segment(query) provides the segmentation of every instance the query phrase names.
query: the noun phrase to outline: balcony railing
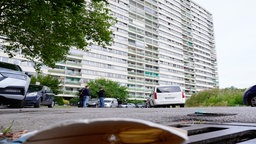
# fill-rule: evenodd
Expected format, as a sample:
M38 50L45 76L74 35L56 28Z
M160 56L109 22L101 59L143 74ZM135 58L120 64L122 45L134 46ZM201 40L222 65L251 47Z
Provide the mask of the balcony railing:
M83 65L81 63L71 62L70 61L66 61L66 64L74 66L78 66L81 67Z
M78 72L66 72L67 75L78 76L82 76L82 74Z
M63 69L48 69L48 72L53 73L61 74L65 74L65 70Z
M65 81L65 84L77 85L81 85L82 84L78 81Z
M83 55L81 54L75 54L71 53L68 55L78 57L80 58L83 58Z
M76 91L64 91L63 94L75 95L79 93Z

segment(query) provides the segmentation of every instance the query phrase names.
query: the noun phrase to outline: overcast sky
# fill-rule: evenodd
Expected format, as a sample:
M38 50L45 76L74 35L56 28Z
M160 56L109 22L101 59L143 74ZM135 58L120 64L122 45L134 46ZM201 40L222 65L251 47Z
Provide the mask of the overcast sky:
M253 85L256 85L256 0L192 0L213 14L214 31L215 35L215 39L217 54L218 66L219 82L220 88L225 88L233 86L237 88L247 88Z

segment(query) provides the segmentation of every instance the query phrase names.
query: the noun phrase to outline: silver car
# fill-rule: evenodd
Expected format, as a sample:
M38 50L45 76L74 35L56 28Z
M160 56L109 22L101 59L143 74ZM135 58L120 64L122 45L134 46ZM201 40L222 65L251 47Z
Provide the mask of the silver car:
M118 102L116 98L104 98L104 106L107 108L114 108L118 107Z
M0 104L3 104L8 105L11 107L20 108L24 106L24 101L30 82L30 77L27 73L23 72L20 66L13 64L2 62L0 62Z

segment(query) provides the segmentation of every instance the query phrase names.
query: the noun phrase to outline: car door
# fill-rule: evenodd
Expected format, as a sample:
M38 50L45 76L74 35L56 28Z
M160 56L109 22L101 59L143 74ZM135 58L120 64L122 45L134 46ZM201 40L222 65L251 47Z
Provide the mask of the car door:
M44 97L45 104L51 104L51 103L53 99L53 94L50 88L49 87L45 87L45 99Z
M46 96L46 87L44 85L41 91L42 95L41 93L41 101L42 99L41 104L45 104L46 102L47 97Z
M114 107L117 107L118 106L118 102L115 98L114 100Z

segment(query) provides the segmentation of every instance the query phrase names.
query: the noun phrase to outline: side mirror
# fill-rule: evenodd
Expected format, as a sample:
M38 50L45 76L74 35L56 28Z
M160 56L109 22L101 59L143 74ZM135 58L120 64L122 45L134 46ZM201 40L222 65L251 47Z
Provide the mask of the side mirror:
M32 77L32 74L27 72L25 72L26 75L30 77Z

